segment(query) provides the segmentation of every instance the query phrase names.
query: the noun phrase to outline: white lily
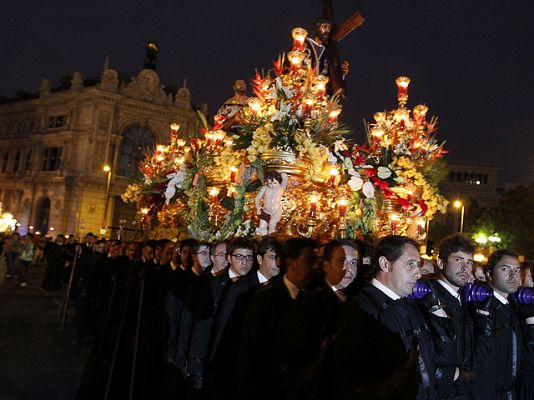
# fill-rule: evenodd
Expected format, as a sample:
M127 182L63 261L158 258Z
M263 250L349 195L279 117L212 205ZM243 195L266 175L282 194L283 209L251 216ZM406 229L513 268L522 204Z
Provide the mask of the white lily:
M348 185L350 186L353 191L358 191L361 189L364 184L362 179L358 176L352 176L350 180L348 181Z
M375 190L373 184L370 182L365 182L363 185L362 190L363 194L368 198L374 198L374 192Z

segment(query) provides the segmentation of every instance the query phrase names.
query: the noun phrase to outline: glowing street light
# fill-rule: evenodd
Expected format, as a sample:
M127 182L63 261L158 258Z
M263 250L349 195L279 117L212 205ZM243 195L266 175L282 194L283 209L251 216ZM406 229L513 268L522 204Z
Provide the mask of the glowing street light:
M458 209L461 209L460 224L460 234L464 233L463 232L464 222L465 211L465 207L464 204L460 200L456 200L454 203L454 207Z
M105 200L105 204L103 218L102 227L101 232L106 230L107 225L107 219L108 209L110 190L111 178L112 170L111 172L111 168L108 164L103 166L103 171L107 173L107 182Z

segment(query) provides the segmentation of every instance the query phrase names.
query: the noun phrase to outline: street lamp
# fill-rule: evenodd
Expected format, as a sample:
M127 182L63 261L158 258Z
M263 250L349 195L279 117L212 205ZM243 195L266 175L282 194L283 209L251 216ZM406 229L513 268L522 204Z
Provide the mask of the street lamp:
M103 166L103 171L107 173L107 182L105 200L104 214L103 216L102 231L105 233L107 226L107 221L108 207L110 191L111 177L111 172L112 174L111 168L108 164Z
M461 208L460 225L460 234L464 233L463 232L464 222L465 208L464 204L459 200L456 200L454 203L454 207L458 209Z

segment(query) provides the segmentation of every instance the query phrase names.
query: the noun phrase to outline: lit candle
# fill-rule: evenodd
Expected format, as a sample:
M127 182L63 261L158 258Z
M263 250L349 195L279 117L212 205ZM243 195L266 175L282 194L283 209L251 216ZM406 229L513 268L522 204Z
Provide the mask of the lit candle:
M417 224L417 228L418 236L421 236L423 232L424 226L426 225L424 220L419 220Z
M398 90L397 97L400 106L402 107L406 105L408 98L408 87L410 83L410 79L407 77L398 77L395 82L396 82Z
M291 63L291 69L294 73L295 72L301 67L301 64L305 57L304 53L299 51L292 51L288 53L288 57Z
M338 202L338 210L341 218L345 218L347 207L347 201L344 199L343 199Z
M311 218L315 218L316 217L317 209L317 203L318 199L317 196L313 195L310 199L310 216Z
M180 140L176 140L178 141L176 142L179 150L183 150L184 146L186 145L186 141L182 139L178 139Z
M235 166L231 166L230 169L230 182L235 184L237 175L238 170Z
M209 147L211 144L212 139L212 135L210 133L206 133L205 136L205 141L206 147Z
M163 145L157 145L157 148L156 146L157 151L161 153L165 152L166 147Z
M149 213L149 208L145 208L147 207L141 209L141 213L145 216Z
M314 82L316 93L319 98L323 97L326 91L326 86L328 82L329 78L323 75L319 75L315 78Z
M396 214L392 214L390 218L392 234L393 233L394 235L398 224L398 218Z
M292 29L292 36L294 40L293 45L293 50L301 51L304 50L304 43L306 36L307 38L308 32L304 29L299 27Z
M341 110L338 106L331 111L330 112L328 118L328 122L333 123L337 121L338 117L341 112Z
M231 186L228 191L228 195L233 198L235 196L236 190L234 186Z
M408 202L410 202L411 204L412 200L413 192L410 190L409 192L408 190L407 197Z
M173 134L177 134L178 131L180 127L181 126L177 123L175 122L171 124L170 127Z
M307 97L309 98L303 98L303 113L305 116L309 116L311 112L313 106L315 102L316 101L312 98Z
M218 194L220 190L215 187L214 187L210 189L209 193L211 202L214 203L216 203Z
M329 183L331 187L334 187L336 183L336 179L339 173L337 169L331 169L330 172L330 178Z
M249 107L254 113L258 113L261 107L261 103L260 99L256 97L251 97L253 98L249 98L247 101Z

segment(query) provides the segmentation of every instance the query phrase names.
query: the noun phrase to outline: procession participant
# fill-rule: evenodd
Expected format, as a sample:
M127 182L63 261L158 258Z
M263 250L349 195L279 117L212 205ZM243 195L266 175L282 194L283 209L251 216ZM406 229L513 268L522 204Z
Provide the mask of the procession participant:
M418 302L426 312L425 316L433 334L435 348L443 351L440 355L437 350L434 359L436 366L436 394L438 399L470 399L470 382L472 378L472 364L473 326L459 291L469 283L475 247L470 239L462 235L457 234L445 238L440 245L437 261L438 272L437 279L424 281L431 286L434 301L429 301L426 296ZM443 308L448 318L438 318L434 315L439 307Z
M318 399L326 395L343 399L434 399L433 380L434 368L432 364L432 345L423 316L411 299L407 298L420 276L419 264L420 258L416 242L406 237L393 235L382 238L377 244L372 261L373 277L370 285L364 287L345 309L341 317L337 334L333 343L326 353L322 368Z
M16 284L21 285L19 286L23 287L27 286L26 280L27 272L32 263L34 255L35 249L33 242L33 235L30 233L28 233L23 237L21 249L18 257L17 264L17 280Z
M210 273L205 280L200 290L199 298L194 315L193 329L191 341L188 354L188 371L192 384L194 390L199 390L204 386L205 365L209 343L211 337L214 315L216 311L224 288L229 278L228 270L227 247L226 241L212 243L210 250L210 256L212 263Z
M255 244L250 240L239 238L231 242L228 246L227 259L229 263L228 279L222 293L214 318L208 354L208 369L209 389L214 396L220 396L224 398L236 388L232 380L235 373L233 366L236 358L235 341L240 333L233 332L232 327L229 323L237 298L243 293L259 284L257 274L251 272L254 261Z
M284 276L271 284L259 290L253 295L246 314L241 340L237 373L239 399L291 399L299 397L303 389L302 385L306 380L303 375L313 361L316 354L312 351L314 340L312 340L314 332L310 329L310 311L305 302L305 293L313 279L317 268L316 244L313 240L304 238L290 238L284 243L282 252Z
M474 333L474 347L473 370L475 374L472 386L473 400L480 400L502 400L515 398L516 394L515 386L520 366L521 352L521 337L520 322L509 301L509 295L517 291L520 283L520 265L517 254L507 249L492 252L485 268L486 277L490 283L493 290L493 296L489 296L486 300L474 304L473 311Z
M176 357L176 367L181 370L183 375L187 376L187 354L190 342L193 325L193 316L196 309L203 280L211 265L210 252L210 244L206 242L196 242L192 249L192 266L184 275L182 287L184 296L183 301L183 308L178 329Z
M44 254L47 262L47 266L44 279L41 287L47 291L52 291L60 289L63 286L62 281L65 268L66 257L65 238L63 234L59 234L56 238L55 242L47 242L45 246Z

